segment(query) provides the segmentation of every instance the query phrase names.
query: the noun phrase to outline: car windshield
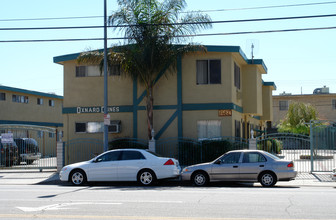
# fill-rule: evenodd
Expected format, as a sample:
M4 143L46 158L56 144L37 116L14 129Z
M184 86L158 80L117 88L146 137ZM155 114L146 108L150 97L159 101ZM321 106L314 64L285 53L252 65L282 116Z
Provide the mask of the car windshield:
M264 152L266 155L275 160L282 160L280 158L268 152Z

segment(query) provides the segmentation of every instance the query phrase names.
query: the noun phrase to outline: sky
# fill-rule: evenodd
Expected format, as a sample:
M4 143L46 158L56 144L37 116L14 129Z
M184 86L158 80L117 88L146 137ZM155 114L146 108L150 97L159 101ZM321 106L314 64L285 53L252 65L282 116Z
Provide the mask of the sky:
M254 53L254 59L263 59L269 72L263 75L263 80L267 82L274 82L277 88L272 95L277 95L284 92L295 94L312 94L314 89L325 86L329 87L331 93L336 93L336 70L335 66L336 56L336 29L323 30L286 32L280 32L260 34L219 35L193 38L192 42L208 45L226 45L240 46L248 58L251 58L251 44L255 44ZM36 40L82 38L103 38L103 29L71 29L69 30L28 30L22 31L0 30L0 85L36 91L63 95L63 66L53 63L53 57L68 54L81 52L92 49L103 49L103 41L53 42L18 43L2 42L13 40ZM0 11L0 28L56 27L103 25L104 0L59 0L55 1L35 0L16 0L6 1L2 0ZM237 0L233 1L215 0L186 0L187 6L185 11L206 11L213 21L290 17L336 14L336 1L328 0ZM273 30L336 27L336 16L320 18L300 19L254 22L242 22L214 24L212 29L204 30L199 34L218 33L229 33ZM117 0L107 0L107 15L118 9ZM88 16L97 16L96 18L66 19L47 19L31 20L39 18L90 17ZM108 37L120 37L121 33L108 29ZM108 42L108 46L124 43L120 41L112 40ZM310 4L313 3L329 3L325 4L298 6L287 6L298 4ZM286 7L270 7L266 6L282 6Z

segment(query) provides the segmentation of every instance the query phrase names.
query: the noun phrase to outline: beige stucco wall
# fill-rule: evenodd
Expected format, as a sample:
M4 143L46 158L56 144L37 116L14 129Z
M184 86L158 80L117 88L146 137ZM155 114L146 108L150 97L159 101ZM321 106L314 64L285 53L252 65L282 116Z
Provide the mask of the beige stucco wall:
M336 121L336 111L332 106L332 100L336 100L336 94L312 94L308 95L285 95L273 96L273 105L272 105L274 117L273 124L274 126L278 124L285 116L287 112L287 110L281 110L280 112L279 105L279 101L288 101L288 105L289 104L294 101L297 102L309 103L316 107L316 108L318 112L319 116L318 116L321 120Z
M0 92L6 94L6 100L0 102L0 120L9 121L26 122L49 123L62 123L62 99L29 94L20 92L4 90L0 90ZM12 101L12 95L28 96L28 103L18 103ZM43 101L43 105L37 105L37 99L42 97ZM54 106L49 106L49 100L54 100Z
M263 114L261 118L264 121L271 121L273 120L273 116L272 105L273 105L272 98L272 90L273 90L271 86L262 86L262 99L263 105L262 103L263 110Z

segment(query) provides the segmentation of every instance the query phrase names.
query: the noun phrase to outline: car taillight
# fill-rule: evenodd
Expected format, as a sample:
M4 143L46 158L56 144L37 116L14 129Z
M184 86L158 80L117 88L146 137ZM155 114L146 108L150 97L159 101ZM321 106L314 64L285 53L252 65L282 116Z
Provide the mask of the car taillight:
M289 168L295 167L294 166L293 162L290 163L286 166Z
M163 164L165 165L175 165L174 161L171 159L170 159Z

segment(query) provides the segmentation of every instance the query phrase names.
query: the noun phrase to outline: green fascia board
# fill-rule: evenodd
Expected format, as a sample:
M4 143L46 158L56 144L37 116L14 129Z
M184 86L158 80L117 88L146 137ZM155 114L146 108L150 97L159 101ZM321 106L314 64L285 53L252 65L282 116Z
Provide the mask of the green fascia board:
M59 123L45 122L41 122L25 121L18 121L4 120L0 120L0 124L9 124L13 125L14 124L31 125L39 126L54 127L63 127L63 123Z
M196 104L182 104L182 111L206 110L219 110L223 109L234 110L241 113L243 112L243 108L233 103L198 103ZM99 109L98 111L90 111L78 113L77 111L77 107L63 107L62 113L65 114L78 114L97 113L101 113L101 107L97 106L94 106L90 107L79 107L81 108L94 109L92 108ZM114 113L118 113L133 112L135 108L135 110L143 111L147 109L145 106L134 106L136 107L129 105L125 106L118 106L118 112L112 112ZM155 105L153 110L174 110L178 109L178 105Z
M253 61L248 59L247 57L240 47L241 46L227 46L205 45L205 48L206 46L208 52L224 52L235 53L239 53L241 57L245 60L247 64L253 64L262 65L266 73L267 73L267 68L262 59L254 59ZM58 63L66 61L75 60L81 54L79 53L72 53L74 54L63 55L54 57L53 59L54 63ZM180 46L184 46L182 45L176 45L177 47Z
M264 82L263 80L263 85L266 86L272 86L276 91L277 88L274 82Z
M27 94L39 96L44 97L59 99L63 99L63 96L60 96L52 94L40 92L34 91L23 89L16 88L12 87L4 86L0 86L0 90L2 90L14 92Z

